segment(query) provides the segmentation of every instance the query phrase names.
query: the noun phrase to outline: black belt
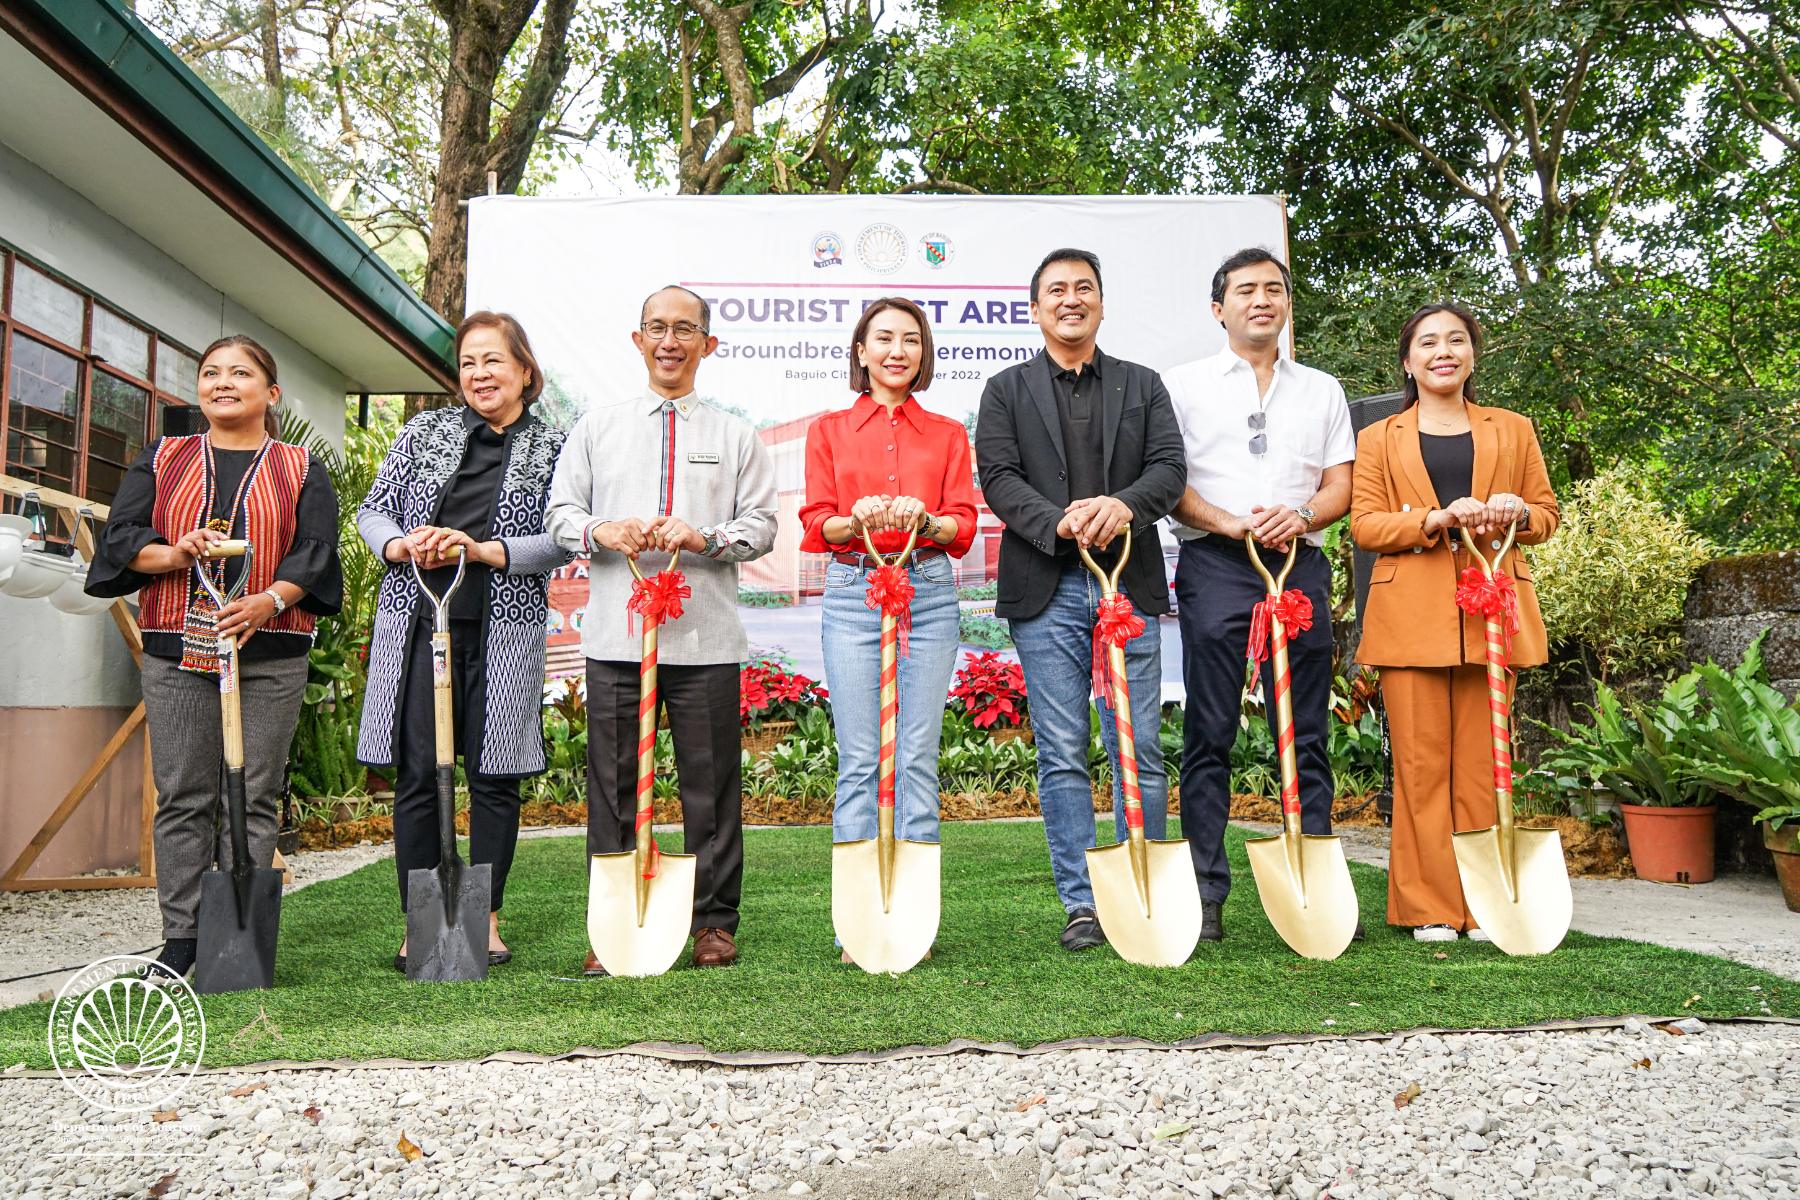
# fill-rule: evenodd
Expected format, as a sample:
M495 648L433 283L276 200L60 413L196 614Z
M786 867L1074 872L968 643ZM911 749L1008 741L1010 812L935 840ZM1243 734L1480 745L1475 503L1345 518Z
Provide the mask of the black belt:
M875 567L881 565L866 553L841 551L832 553L833 562L860 568L867 567ZM943 556L945 552L941 548L928 547L914 549L908 564L916 564L937 557ZM889 559L894 555L888 554Z

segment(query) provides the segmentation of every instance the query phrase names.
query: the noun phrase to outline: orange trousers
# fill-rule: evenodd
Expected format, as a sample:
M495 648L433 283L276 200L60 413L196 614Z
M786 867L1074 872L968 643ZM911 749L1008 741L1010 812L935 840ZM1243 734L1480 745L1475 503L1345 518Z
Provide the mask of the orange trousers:
M1380 681L1389 727L1394 774L1394 799L1390 849L1388 923L1406 928L1443 923L1464 932L1476 925L1464 901L1451 840L1452 833L1491 828L1497 821L1486 672L1483 666L1466 665L1453 668L1380 667ZM1508 675L1509 702L1514 679Z

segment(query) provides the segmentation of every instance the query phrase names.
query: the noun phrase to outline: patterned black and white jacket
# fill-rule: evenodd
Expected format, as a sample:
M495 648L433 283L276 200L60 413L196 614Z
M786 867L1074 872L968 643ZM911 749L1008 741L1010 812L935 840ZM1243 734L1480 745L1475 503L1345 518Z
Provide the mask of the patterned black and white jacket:
M545 529L549 484L566 435L528 413L507 429L504 472L490 533L507 547L508 567L490 572L485 617L485 700L479 756L473 769L492 776L525 776L545 770L541 712L545 660L549 573L571 560ZM358 513L358 530L378 559L389 541L418 526L430 524L447 487L463 460L469 434L482 418L464 404L421 413L404 424ZM384 767L395 762L398 712L407 641L419 598L418 585L408 564L389 564L381 585L371 640L358 750L360 761Z

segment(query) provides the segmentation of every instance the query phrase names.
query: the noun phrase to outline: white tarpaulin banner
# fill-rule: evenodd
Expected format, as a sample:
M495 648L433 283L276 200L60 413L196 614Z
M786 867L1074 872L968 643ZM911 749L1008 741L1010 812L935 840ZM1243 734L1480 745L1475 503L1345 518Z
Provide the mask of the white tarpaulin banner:
M630 338L646 294L667 283L686 286L708 300L720 348L699 370L698 392L756 423L775 460L781 494L781 529L775 553L745 568L744 585L760 603L796 602L797 608L758 607L745 613L753 647L782 650L810 675L820 673L816 602L823 566L798 552L805 432L815 417L853 401L847 383L850 333L864 305L886 295L916 300L931 318L937 353L934 384L921 400L930 409L972 423L985 378L1038 352L1043 337L1030 315L1029 276L1047 251L1064 245L1092 250L1101 258L1105 315L1098 342L1108 353L1161 369L1215 352L1224 338L1208 307L1211 275L1222 258L1244 246L1265 246L1285 257L1285 209L1277 197L983 197L835 196L663 197L575 200L498 197L476 199L470 206L467 308L509 311L523 322L547 378L541 414L567 425L591 402L623 398L644 390L646 369ZM978 595L997 567L998 523L984 512L981 534L958 574L973 595L965 604L968 649L982 648L1004 634ZM577 666L571 651L586 586L579 563L555 591L552 617L553 669ZM1164 622L1166 681L1179 683L1173 621Z

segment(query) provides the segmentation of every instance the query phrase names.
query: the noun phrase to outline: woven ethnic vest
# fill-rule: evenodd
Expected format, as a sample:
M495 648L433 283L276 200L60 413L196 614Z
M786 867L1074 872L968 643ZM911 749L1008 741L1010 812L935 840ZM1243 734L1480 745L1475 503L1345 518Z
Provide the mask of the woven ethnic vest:
M311 461L304 447L277 442L271 444L244 497L244 535L256 549L243 594L254 594L272 587L274 570L288 552L295 534L297 501ZM170 544L202 525L208 514L200 512L205 493L204 434L163 438L154 461L156 492L151 525ZM144 631L182 633L192 584L190 570L161 574L140 591L140 626ZM317 618L295 604L270 620L259 632L311 635Z

